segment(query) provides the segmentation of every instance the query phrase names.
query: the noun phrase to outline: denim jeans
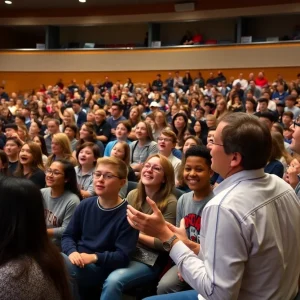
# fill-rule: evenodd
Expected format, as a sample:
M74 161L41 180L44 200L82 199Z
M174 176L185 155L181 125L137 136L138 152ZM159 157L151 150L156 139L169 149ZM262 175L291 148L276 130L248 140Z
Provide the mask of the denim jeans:
M128 267L115 270L115 271L111 272L104 282L101 296L100 300L115 300L122 299L122 294L125 289L129 289L145 283L157 278L158 278L160 271L161 273L161 268L156 265L152 267L142 263L134 261L131 261Z
M177 265L175 265L169 269L164 275L161 279L158 285L157 289L157 293L158 295L162 295L172 293L176 293L182 291L189 290L193 289L184 281L180 281L178 277L178 269Z
M198 300L198 293L194 290L188 290L190 291L186 291L169 294L162 295L149 297L142 299L145 300L184 300Z
M68 273L71 277L70 282L70 286L73 296L74 300L80 300L79 290L78 287L88 287L101 286L101 285L107 276L107 271L100 267L95 264L90 264L83 267L85 268L80 268L72 264L68 256L62 253Z

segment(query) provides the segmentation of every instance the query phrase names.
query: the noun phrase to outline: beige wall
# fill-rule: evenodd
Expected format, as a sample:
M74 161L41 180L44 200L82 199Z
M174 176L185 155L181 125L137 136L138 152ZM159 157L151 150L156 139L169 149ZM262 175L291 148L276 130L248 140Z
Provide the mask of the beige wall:
M296 60L300 52L300 43L287 43L283 44L251 45L222 47L220 46L193 48L186 48L147 50L82 51L55 51L51 52L37 51L30 51L0 52L0 71L14 72L18 71L27 72L51 72L62 71L69 72L78 71L82 72L113 71L143 71L177 69L181 70L239 68L290 67L300 65L299 60Z

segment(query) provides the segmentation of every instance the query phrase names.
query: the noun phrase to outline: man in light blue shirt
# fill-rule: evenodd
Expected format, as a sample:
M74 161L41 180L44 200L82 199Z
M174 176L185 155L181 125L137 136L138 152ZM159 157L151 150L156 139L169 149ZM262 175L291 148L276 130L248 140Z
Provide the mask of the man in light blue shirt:
M281 179L273 175L265 174L263 169L268 161L272 147L272 141L269 129L255 117L243 113L227 114L218 125L215 135L211 153L212 157L212 169L223 177L224 181L214 190L215 197L207 204L202 213L200 240L200 245L188 240L184 230L168 226L163 219L160 212L153 201L147 199L153 210L153 214L149 216L137 211L129 205L127 210L128 220L133 227L145 233L158 238L162 241L165 249L170 251L170 255L178 267L179 271L184 279L194 290L150 298L160 300L191 299L228 300L249 300L266 299L279 300L283 299L290 300L294 299L298 292L298 284L300 272L300 202L293 189Z

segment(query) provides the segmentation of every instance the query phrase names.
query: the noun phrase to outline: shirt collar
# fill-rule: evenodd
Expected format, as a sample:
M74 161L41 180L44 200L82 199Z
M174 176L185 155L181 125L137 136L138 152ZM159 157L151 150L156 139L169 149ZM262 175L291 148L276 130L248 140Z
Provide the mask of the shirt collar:
M77 168L78 166L78 171L77 175L82 176L89 176L93 175L93 173L95 169L95 167L89 171L89 172L84 175L82 175L82 170L78 165Z
M218 185L213 191L214 195L216 195L220 193L237 182L248 180L252 180L260 178L266 175L263 168L260 169L254 170L243 170L234 174L227 178Z

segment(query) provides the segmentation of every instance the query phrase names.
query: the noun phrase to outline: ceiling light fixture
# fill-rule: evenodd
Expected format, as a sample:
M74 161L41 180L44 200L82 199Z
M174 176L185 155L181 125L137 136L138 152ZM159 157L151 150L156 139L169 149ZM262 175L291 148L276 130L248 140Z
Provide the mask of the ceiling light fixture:
M12 1L6 0L5 3L6 4L10 4L8 5L12 4Z
M84 3L87 1L85 0L79 0L79 2Z

